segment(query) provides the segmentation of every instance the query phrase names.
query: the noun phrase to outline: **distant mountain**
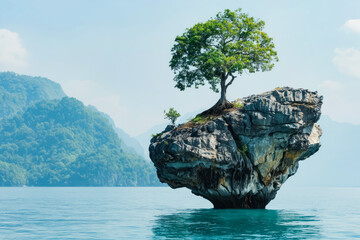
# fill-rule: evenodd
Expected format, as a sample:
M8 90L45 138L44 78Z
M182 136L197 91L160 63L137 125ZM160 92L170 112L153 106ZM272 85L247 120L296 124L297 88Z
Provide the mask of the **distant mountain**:
M323 131L323 135L320 140L322 145L319 151L310 158L300 162L300 165L297 174L289 179L284 185L288 187L295 186L320 186L343 187L360 187L360 176L359 172L360 168L360 157L359 153L360 147L360 143L359 139L360 133L360 125L354 125L347 123L341 123L333 121L327 116L322 116L319 123Z
M43 101L31 106L24 111L11 118L7 118L0 122L0 170L0 185L4 186L23 185L46 186L145 186L158 184L154 169L151 165L138 155L127 152L123 149L124 144L119 138L108 121L100 113L85 106L79 101L73 98L66 97L59 100Z
M124 143L128 148L128 151L132 151L132 152L137 154L143 157L145 157L144 153L144 149L137 139L133 138L123 130L117 127L116 126L113 120L108 114L101 112L94 106L89 105L88 107L94 110L99 112L102 116L106 118L109 122L118 136Z
M137 154L143 157L145 157L145 153L144 149L138 141L138 140L132 137L123 130L119 128L115 127L115 132L118 134L119 138L123 140L126 145L130 148L132 148L135 152Z
M0 72L0 119L13 116L16 113L25 109L30 105L37 102L44 100L60 99L66 96L59 84L52 81L46 78L38 77L33 77L24 75L20 75L12 72Z
M140 143L143 148L145 153L145 157L147 161L151 161L149 156L149 152L148 147L149 149L150 141L151 139L153 134L156 134L161 132L166 128L167 124L160 124L153 127L146 132L139 135L134 138Z
M138 154L131 139L124 131L116 128L111 118L107 115L98 111L93 107L84 106L81 102L73 98L67 98L60 85L45 78L20 75L13 72L0 73L0 186L17 186L22 185L45 186L152 186L160 184L156 176L155 170L152 164L144 160L143 156Z

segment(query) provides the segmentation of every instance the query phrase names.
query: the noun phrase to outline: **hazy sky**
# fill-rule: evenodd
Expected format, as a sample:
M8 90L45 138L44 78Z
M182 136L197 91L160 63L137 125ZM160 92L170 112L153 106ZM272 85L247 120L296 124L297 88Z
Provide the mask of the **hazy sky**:
M360 1L301 0L225 1L166 0L82 1L28 1L20 1L0 0L0 71L14 71L18 73L46 77L61 84L66 93L111 115L118 126L134 136L143 132L155 125L164 122L162 110L174 107L183 114L210 107L216 102L219 96L206 86L199 89L188 89L182 92L174 88L173 74L169 67L170 51L176 36L182 34L184 30L198 22L205 21L227 8L234 10L241 7L247 14L266 21L265 30L274 40L279 57L279 61L271 72L239 76L228 90L228 100L273 89L280 86L301 87L319 91L324 97L323 112L336 121L360 124L360 100L359 96L360 84Z

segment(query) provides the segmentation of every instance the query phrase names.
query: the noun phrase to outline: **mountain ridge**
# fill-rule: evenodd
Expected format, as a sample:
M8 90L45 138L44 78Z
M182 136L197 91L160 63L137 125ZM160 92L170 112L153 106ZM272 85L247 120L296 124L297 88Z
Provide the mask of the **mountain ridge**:
M46 78L40 77L35 77L24 75L17 74L13 72L0 72L0 118L11 117L19 111L23 110L32 104L43 100L47 100L60 99L66 96L61 87L60 84L54 82Z
M3 101L0 103L0 107L3 111L3 116L0 120L0 177L0 186L19 186L23 185L38 186L156 186L160 184L156 176L153 166L128 146L116 131L116 127L110 117L94 108L85 105L77 99L67 97L59 85L46 78L34 77L7 72L0 74L0 95ZM18 95L23 98L17 99Z

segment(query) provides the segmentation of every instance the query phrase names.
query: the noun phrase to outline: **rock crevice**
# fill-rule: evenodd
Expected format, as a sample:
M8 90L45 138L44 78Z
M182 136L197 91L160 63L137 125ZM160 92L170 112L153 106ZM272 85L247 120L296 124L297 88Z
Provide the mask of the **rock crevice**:
M212 202L215 208L264 208L275 197L277 192L288 178L296 173L300 160L304 160L316 152L320 146L321 128L315 123L320 119L322 101L322 97L315 92L303 89L295 89L286 87L267 92L260 95L253 95L237 101L242 107L233 110L206 122L201 124L187 124L164 132L152 139L149 149L151 158L155 165L160 182L166 182L171 188L187 187L195 194L203 197Z

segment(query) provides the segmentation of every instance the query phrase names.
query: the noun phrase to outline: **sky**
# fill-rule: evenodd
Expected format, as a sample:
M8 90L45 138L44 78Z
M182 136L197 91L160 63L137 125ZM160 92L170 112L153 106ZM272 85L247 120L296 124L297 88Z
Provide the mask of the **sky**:
M272 71L240 75L228 89L227 98L231 100L285 86L310 89L324 96L323 112L335 121L360 124L360 35L360 0L337 1L325 0L275 0L235 1L222 0L183 0L179 1L159 0L116 1L104 0L51 1L41 0L0 0L0 71L12 71L22 74L46 77L61 84L66 94L94 106L111 116L117 125L131 135L136 136L159 124L166 122L163 111L172 107L184 114L209 108L218 100L220 94L210 91L209 86L181 91L175 88L174 75L169 66L174 38L198 22L204 22L225 9L234 10L240 8L251 16L266 21L265 31L273 38L279 58Z

